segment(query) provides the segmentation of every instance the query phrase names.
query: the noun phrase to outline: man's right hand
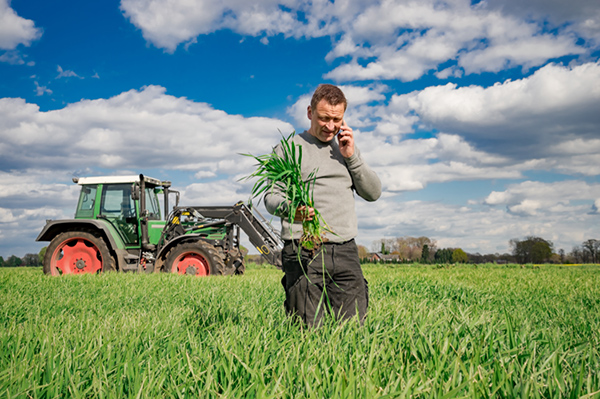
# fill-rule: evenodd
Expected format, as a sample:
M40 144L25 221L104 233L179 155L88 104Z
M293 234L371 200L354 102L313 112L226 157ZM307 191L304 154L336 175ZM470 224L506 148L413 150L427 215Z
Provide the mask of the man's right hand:
M303 206L296 208L296 213L294 219L295 222L300 222L313 220L313 219L315 215L314 208Z

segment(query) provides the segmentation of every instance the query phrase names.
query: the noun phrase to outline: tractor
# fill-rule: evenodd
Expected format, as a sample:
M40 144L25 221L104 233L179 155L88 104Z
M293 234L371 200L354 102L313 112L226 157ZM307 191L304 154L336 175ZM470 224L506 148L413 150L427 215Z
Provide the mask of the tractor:
M151 273L164 272L198 276L243 274L245 270L243 255L240 250L240 230L244 231L251 242L269 263L281 268L280 254L283 244L280 237L258 211L240 201L232 206L179 206L179 192L171 189L171 182L140 175L129 176L82 177L73 179L81 188L74 219L49 220L35 241L49 241L43 263L44 274L53 275L110 272L110 271ZM175 206L169 210L169 198L175 195ZM165 217L161 217L161 202L161 198Z

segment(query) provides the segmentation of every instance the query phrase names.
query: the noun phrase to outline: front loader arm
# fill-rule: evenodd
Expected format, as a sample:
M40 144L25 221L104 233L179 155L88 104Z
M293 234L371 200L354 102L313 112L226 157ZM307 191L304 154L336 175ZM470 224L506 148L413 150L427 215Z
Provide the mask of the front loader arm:
M223 219L231 223L238 225L247 235L250 241L266 260L270 263L280 268L282 264L280 255L284 244L278 234L274 231L272 227L256 210L252 210L241 202L239 202L233 206L227 207L216 206L194 207L185 207L188 209L192 209L196 211L206 218L217 219Z

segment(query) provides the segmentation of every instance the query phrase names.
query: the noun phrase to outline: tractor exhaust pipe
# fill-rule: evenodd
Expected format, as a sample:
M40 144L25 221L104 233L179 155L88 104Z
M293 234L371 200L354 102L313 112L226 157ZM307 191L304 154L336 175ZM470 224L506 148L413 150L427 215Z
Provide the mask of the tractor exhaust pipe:
M141 239L141 246L143 250L149 250L148 225L148 217L146 207L145 182L143 173L139 175L140 183L139 187L140 193L139 199L140 209L140 217Z

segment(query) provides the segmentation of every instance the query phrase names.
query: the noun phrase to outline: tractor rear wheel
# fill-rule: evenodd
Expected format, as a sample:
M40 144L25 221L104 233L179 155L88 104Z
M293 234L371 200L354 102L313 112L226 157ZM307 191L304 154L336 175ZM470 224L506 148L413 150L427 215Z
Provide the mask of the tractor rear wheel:
M47 249L44 257L43 268L44 273L55 276L63 274L72 274L95 273L111 271L116 270L115 261L103 239L85 231L69 231L57 235L51 242Z
M223 261L215 247L203 241L190 242L183 243L176 246L168 253L164 267L167 272L197 276L220 275L226 274L226 268Z

